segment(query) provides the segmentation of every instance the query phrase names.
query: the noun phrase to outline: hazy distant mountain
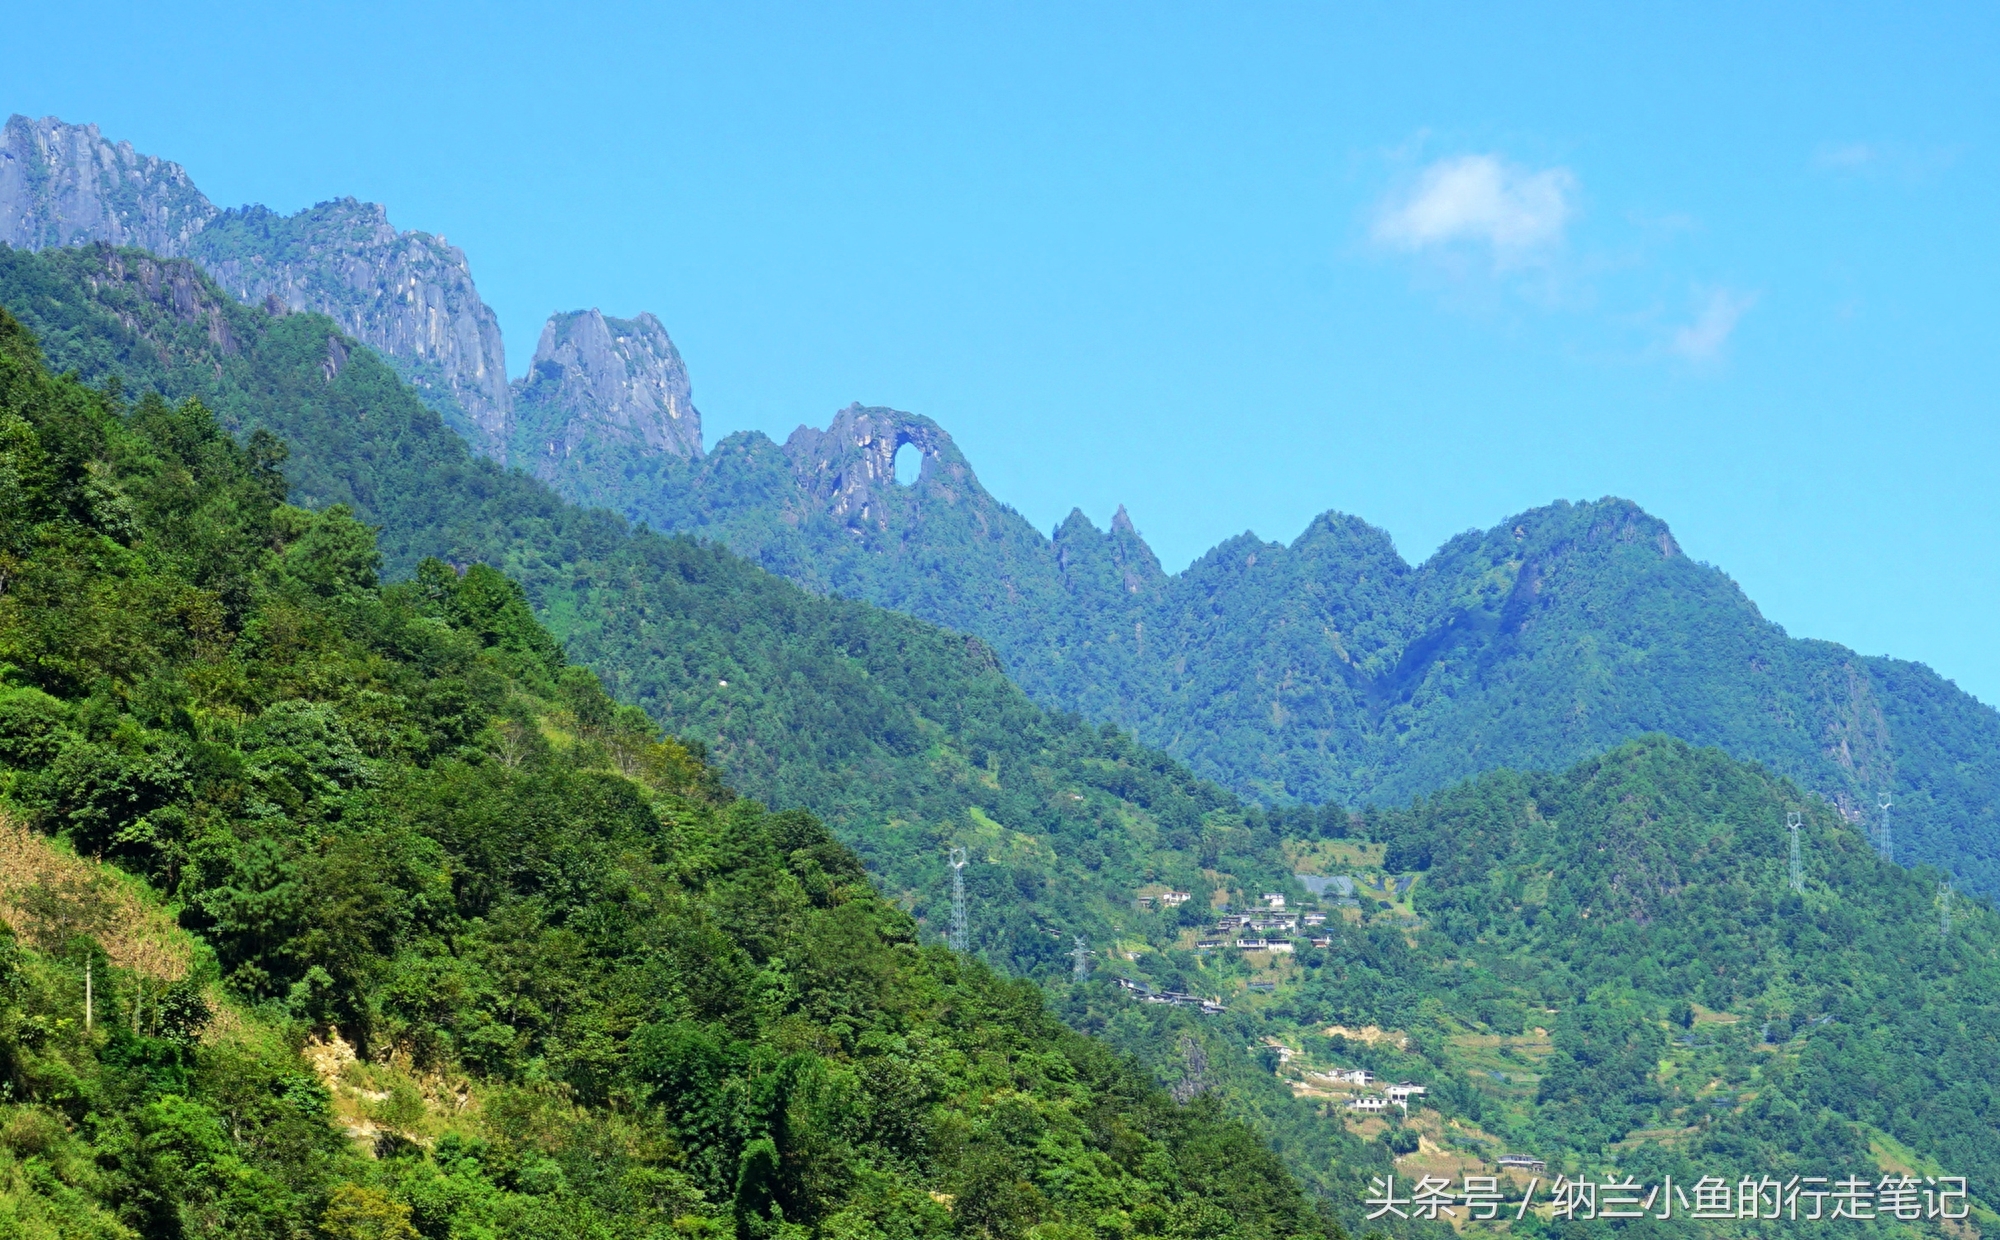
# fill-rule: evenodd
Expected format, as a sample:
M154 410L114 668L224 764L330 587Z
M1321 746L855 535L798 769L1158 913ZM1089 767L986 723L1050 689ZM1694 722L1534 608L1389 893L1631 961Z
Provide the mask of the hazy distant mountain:
M1404 561L1383 532L1342 513L1321 516L1289 546L1242 534L1168 576L1122 511L1105 532L1075 512L1048 537L986 492L944 430L921 416L851 405L823 432L801 427L782 446L756 432L730 436L705 455L686 368L659 320L572 312L549 320L529 376L509 390L499 334L457 250L423 233L396 233L380 208L343 199L285 218L259 208L217 212L177 167L103 140L94 127L12 118L0 147L0 240L30 249L100 238L194 256L239 298L321 310L389 357L484 454L523 465L575 501L606 506L658 528L707 536L810 588L870 601L986 638L1018 682L1043 704L1118 723L1238 791L1273 802L1341 803L1401 799L1498 765L1558 768L1625 738L1656 729L1766 763L1871 823L1879 796L1894 793L1899 859L1936 861L1989 890L2000 890L2000 716L1922 666L1786 636L1720 570L1687 560L1663 523L1623 500L1553 505L1456 538L1419 566ZM895 483L892 460L904 444L923 453L923 473L912 486Z
M701 460L664 460L618 497L619 478L598 477L589 494L657 527L709 536L814 589L856 597L980 635L1029 693L1048 705L1119 723L1225 785L1271 802L1396 802L1496 766L1555 769L1640 733L1660 731L1765 763L1828 798L1856 821L1876 822L1878 797L1893 792L1898 859L1935 861L1990 890L2000 889L2000 715L1917 663L1863 656L1832 642L1794 639L1764 617L1725 572L1685 557L1665 524L1624 499L1555 504L1455 538L1418 566L1404 561L1385 532L1338 512L1319 517L1289 546L1245 534L1222 543L1179 574L1167 575L1122 510L1104 532L1075 512L1048 537L986 492L945 431L922 416L850 406L823 432L801 427L781 445L758 433L733 434ZM907 443L924 454L914 485L894 482L893 457Z
M195 258L226 289L245 300L325 313L357 339L380 351L479 450L498 459L505 453L511 410L504 351L496 318L476 292L464 253L431 233L395 230L382 206L340 198L285 217L258 205L221 211L196 188L180 165L135 152L129 143L105 140L96 126L13 115L0 132L0 242L25 250L98 241L141 247L162 256Z

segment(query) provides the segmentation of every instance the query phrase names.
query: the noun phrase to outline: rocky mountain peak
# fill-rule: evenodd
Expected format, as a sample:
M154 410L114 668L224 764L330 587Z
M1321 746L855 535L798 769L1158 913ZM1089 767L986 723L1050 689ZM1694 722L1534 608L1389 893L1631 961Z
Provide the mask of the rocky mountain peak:
M478 295L464 252L436 235L395 229L383 205L348 198L322 203L287 217L257 205L219 213L191 243L191 251L216 281L240 299L254 304L275 299L289 308L326 313L352 335L385 355L483 454L503 457L509 433L512 402L498 320Z
M1126 595L1139 595L1165 583L1166 575L1121 503L1112 518L1108 532L1100 531L1080 509L1075 509L1054 531L1051 541L1060 570L1075 583L1086 580L1112 585Z
M385 356L459 432L490 456L505 453L512 402L497 319L478 296L463 252L430 233L397 231L381 205L341 198L286 217L257 205L222 212L197 189L181 166L104 139L97 127L14 115L0 131L0 243L29 250L94 242L141 248L163 257L191 257L238 299L327 314L349 333Z
M649 312L632 319L611 318L594 309L552 315L543 329L530 373L516 387L517 413L516 452L566 457L590 437L684 459L696 459L703 453L700 416L692 401L690 380L682 358L660 321Z
M1120 504L1112 519L1108 538L1113 560L1119 570L1121 583L1127 594L1137 594L1163 584L1167 578L1156 556L1132 522L1124 506Z
M189 242L218 214L217 208L196 188L180 165L136 152L129 143L106 141L96 125L73 125L52 116L34 120L15 113L0 130L0 242L27 250L95 241L147 249L166 257L187 255Z
M129 295L160 307L177 323L198 326L219 357L235 356L242 350L226 311L227 299L212 291L214 286L204 281L197 266L188 259L163 259L122 251L100 242L82 250L84 281L93 294L113 301ZM162 348L158 340L148 340L151 347Z
M981 493L969 467L948 434L929 418L884 407L865 407L856 402L841 410L825 432L801 425L787 440L783 448L803 489L819 500L829 514L850 523L869 522L886 529L888 517L886 502L898 493L894 470L895 454L906 444L918 448L925 461L917 485L939 488L941 497L950 500L967 491Z

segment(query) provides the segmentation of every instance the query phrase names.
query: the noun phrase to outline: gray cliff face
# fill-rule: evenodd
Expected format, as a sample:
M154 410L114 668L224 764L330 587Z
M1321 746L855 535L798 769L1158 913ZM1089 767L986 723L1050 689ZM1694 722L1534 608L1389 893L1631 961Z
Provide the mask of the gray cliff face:
M34 249L101 240L119 246L137 246L165 256L185 256L190 241L219 213L178 164L136 153L129 143L113 143L103 138L95 125L68 125L53 117L34 120L16 114L0 130L0 241L15 248Z
M121 291L158 306L179 323L198 327L218 356L231 357L241 353L241 345L231 327L225 298L218 296L190 260L157 259L99 246L94 252L98 260L85 279L92 293L115 305ZM128 330L140 330L139 320L131 313L120 310L119 319ZM168 347L156 339L148 341L152 348L163 350Z
M971 472L948 435L929 418L883 407L864 407L856 403L840 411L825 432L801 425L788 438L783 448L799 485L814 506L837 521L856 527L869 523L879 530L888 530L892 508L907 508L913 501L906 488L899 488L894 477L894 459L901 446L914 445L924 458L918 481L946 488L969 481Z
M258 206L222 212L192 241L191 252L219 284L244 301L257 303L274 297L290 309L318 311L332 317L351 335L383 354L483 453L504 461L512 408L502 339L496 317L478 295L464 253L439 236L393 228L382 206L346 197L286 217Z
M430 233L396 231L381 206L343 198L286 217L257 206L221 212L196 188L180 165L134 152L129 144L104 140L96 127L15 115L0 133L0 242L25 250L100 241L198 261L218 283L243 300L325 313L356 338L384 355L460 433L487 455L504 460L510 428L512 403L498 321L477 294L464 253Z
M660 321L648 312L629 320L610 318L595 309L554 315L546 322L529 375L515 387L517 416L511 458L546 478L564 474L563 464L586 452L694 460L702 454L701 425L684 362Z

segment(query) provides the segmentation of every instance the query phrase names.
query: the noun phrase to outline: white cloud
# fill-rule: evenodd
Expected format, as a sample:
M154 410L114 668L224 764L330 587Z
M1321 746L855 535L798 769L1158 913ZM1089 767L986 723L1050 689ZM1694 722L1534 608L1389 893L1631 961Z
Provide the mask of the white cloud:
M1930 181L1953 166L1963 152L1962 147L1891 142L1848 141L1822 143L1814 150L1812 164L1819 171L1837 176L1876 179L1886 178L1908 184L1921 184Z
M1856 171L1874 163L1879 159L1881 152L1874 146L1865 142L1824 143L1815 151L1814 162L1821 169L1839 171Z
M1439 160L1424 169L1407 193L1382 204L1373 229L1377 241L1415 252L1460 242L1483 243L1491 248L1497 265L1509 265L1560 243L1575 212L1576 179L1567 168L1557 167L1536 171L1508 163L1495 155L1466 155Z
M1694 321L1675 331L1669 345L1673 352L1693 362L1709 362L1718 357L1741 319L1756 303L1757 295L1753 293L1739 293L1719 287L1711 291Z

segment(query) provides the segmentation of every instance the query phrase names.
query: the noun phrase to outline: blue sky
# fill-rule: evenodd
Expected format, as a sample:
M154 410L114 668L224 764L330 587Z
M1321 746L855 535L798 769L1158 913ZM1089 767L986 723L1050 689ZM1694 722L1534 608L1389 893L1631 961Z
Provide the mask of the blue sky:
M1385 527L1413 560L1452 534L1554 499L1625 495L1669 521L1689 554L1724 567L1790 632L1925 661L1990 702L2000 702L2000 401L1999 18L1990 6L1033 6L113 6L73 3L11 14L5 109L86 122L182 164L216 201L294 208L346 193L387 203L397 225L443 233L466 250L521 372L547 312L578 307L659 314L687 357L710 438L748 427L782 436L854 399L929 413L953 432L991 490L1047 529L1075 504L1103 525L1121 501L1171 569L1242 529L1288 542L1316 512L1337 507Z

